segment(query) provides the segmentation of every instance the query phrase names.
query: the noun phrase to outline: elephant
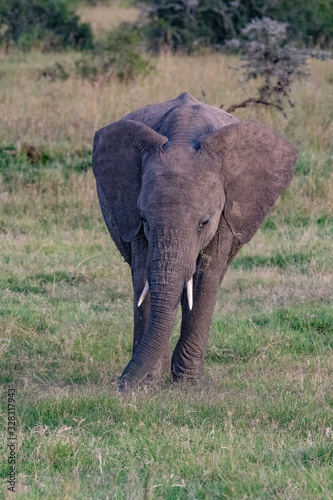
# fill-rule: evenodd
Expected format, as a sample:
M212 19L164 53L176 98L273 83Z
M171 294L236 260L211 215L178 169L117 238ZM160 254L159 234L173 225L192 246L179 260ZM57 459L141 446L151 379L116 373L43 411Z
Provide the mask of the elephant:
M173 100L140 108L95 132L93 151L93 168L100 207L108 230L123 258L130 265L134 295L134 332L132 357L118 381L120 391L133 389L141 382L169 370L171 381L194 381L202 376L209 332L219 286L231 261L245 244L251 240L280 194L291 183L299 150L270 128L257 121L241 121L219 108L200 102L187 92ZM169 342L180 302L182 313L180 336L173 353Z

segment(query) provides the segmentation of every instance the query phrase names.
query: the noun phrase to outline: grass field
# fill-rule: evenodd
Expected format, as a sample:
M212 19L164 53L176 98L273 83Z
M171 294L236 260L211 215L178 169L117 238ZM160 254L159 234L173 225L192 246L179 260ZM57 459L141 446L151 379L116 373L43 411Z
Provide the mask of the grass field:
M332 61L311 62L309 80L295 83L293 97L296 107L288 112L288 120L270 109L245 109L235 113L238 118L257 118L284 134L301 149L295 178L252 241L246 245L232 264L220 290L210 334L204 379L195 386L170 386L167 379L125 396L117 393L116 380L130 357L133 322L130 272L110 240L99 210L91 168L91 146L94 130L147 103L172 99L185 90L208 103L230 105L251 91L231 68L237 64L237 59L216 54L188 58L165 55L156 60L156 69L149 77L124 85L117 81L88 83L73 77L54 83L39 77L39 71L57 61L69 64L76 54L1 53L0 88L0 379L1 387L0 498L10 498L6 484L8 470L6 441L7 388L16 389L17 445L17 483L15 499L274 499L333 499L333 173L332 168L333 98ZM106 6L90 13L97 31L105 29ZM111 4L109 16L115 8L120 21L127 17L118 4ZM171 340L174 346L179 330L179 317ZM81 12L89 19L87 6Z

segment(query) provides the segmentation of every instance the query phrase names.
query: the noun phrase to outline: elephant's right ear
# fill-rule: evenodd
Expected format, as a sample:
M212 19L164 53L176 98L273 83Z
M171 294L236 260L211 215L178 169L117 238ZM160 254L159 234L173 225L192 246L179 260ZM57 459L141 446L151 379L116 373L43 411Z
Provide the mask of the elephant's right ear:
M113 220L121 237L127 242L132 241L138 232L141 224L141 218L137 208L137 201L141 186L142 164L142 152L162 147L169 140L142 123L130 120L120 120L97 131L94 138L93 157L93 171L98 185L104 196L106 205L110 211Z

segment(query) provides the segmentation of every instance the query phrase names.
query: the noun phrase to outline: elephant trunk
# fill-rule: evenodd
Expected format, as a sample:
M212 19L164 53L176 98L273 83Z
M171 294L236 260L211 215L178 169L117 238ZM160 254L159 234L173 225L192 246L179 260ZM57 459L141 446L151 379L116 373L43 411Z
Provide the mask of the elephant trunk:
M152 372L159 360L167 350L179 303L187 280L192 276L184 264L182 245L178 239L169 239L169 244L164 237L160 245L153 245L154 251L150 256L148 268L148 279L150 295L150 313L146 329L141 342L135 353L122 374L119 383L119 388L123 391L134 386L148 374ZM160 246L160 251L155 250Z

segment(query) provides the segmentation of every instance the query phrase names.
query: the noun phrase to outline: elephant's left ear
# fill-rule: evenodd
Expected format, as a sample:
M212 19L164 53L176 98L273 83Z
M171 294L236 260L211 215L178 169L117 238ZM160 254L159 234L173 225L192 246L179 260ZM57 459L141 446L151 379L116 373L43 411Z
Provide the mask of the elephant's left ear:
M226 200L224 211L225 218L236 238L243 244L248 242L252 238L280 194L289 185L294 173L298 152L294 146L268 127L258 122L250 121L246 122L240 122L227 126L200 139L201 149L219 162L221 173L223 177Z

